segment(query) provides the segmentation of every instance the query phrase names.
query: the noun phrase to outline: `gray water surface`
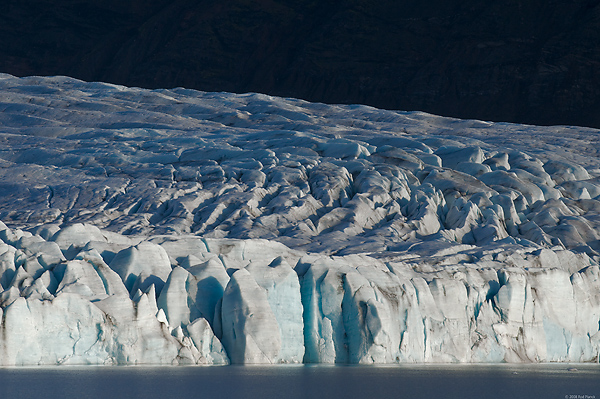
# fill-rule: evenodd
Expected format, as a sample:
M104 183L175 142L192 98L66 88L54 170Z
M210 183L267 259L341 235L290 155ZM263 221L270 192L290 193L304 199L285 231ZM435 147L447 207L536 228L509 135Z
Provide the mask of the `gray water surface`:
M0 398L62 398L165 398L210 398L263 399L268 398L305 399L322 398L328 399L367 398L517 398L600 399L600 364L575 365L545 364L541 365L449 365L341 366L304 365L282 366L163 367L75 367L63 366L48 368L0 368Z

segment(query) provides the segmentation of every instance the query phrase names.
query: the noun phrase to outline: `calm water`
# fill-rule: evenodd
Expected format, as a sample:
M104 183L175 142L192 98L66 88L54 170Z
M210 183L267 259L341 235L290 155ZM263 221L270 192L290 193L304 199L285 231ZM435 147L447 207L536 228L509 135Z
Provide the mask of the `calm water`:
M226 398L230 399L301 398L312 399L317 398L336 399L359 398L517 398L600 399L600 364L580 365L551 364L518 366L513 365L403 366L368 367L364 366L301 366L246 367L236 366L212 367L66 367L44 368L0 368L0 398L62 398L164 398Z

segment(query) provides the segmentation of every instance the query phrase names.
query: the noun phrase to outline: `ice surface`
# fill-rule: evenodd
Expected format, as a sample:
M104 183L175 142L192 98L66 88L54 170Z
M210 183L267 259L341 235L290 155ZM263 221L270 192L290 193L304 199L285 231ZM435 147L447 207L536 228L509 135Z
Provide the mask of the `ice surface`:
M480 362L598 361L600 350L600 162L596 150L600 134L597 130L566 126L542 127L443 118L419 112L392 112L359 105L328 105L256 94L205 93L186 89L146 90L58 77L0 78L0 365L64 364L156 364Z

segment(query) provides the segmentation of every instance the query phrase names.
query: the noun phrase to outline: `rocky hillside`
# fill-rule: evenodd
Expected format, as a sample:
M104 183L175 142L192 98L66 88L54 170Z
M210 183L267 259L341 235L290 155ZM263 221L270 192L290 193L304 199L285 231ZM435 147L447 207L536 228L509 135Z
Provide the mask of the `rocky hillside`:
M420 110L448 116L540 124L568 124L600 127L598 86L600 81L600 51L597 38L600 25L600 9L598 0L571 1L503 0L490 3L472 0L454 1L339 0L326 2L307 0L216 1L158 0L150 3L137 0L114 1L69 0L58 3L48 0L6 0L0 15L0 71L17 75L66 75L84 79L153 88L181 86L212 91L246 92L251 91L331 103L361 103L389 109Z

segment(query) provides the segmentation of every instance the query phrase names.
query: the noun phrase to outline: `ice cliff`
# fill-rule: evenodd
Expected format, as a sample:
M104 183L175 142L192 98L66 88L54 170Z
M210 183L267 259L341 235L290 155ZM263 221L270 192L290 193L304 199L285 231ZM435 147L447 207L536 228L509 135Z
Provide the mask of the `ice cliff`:
M363 106L334 106L253 94L205 93L182 89L152 91L63 78L20 78L0 74L0 365L72 364L379 363L412 362L493 362L598 361L600 350L600 164L596 149L600 134L595 130L572 127L541 127L449 119L417 112L390 112Z

